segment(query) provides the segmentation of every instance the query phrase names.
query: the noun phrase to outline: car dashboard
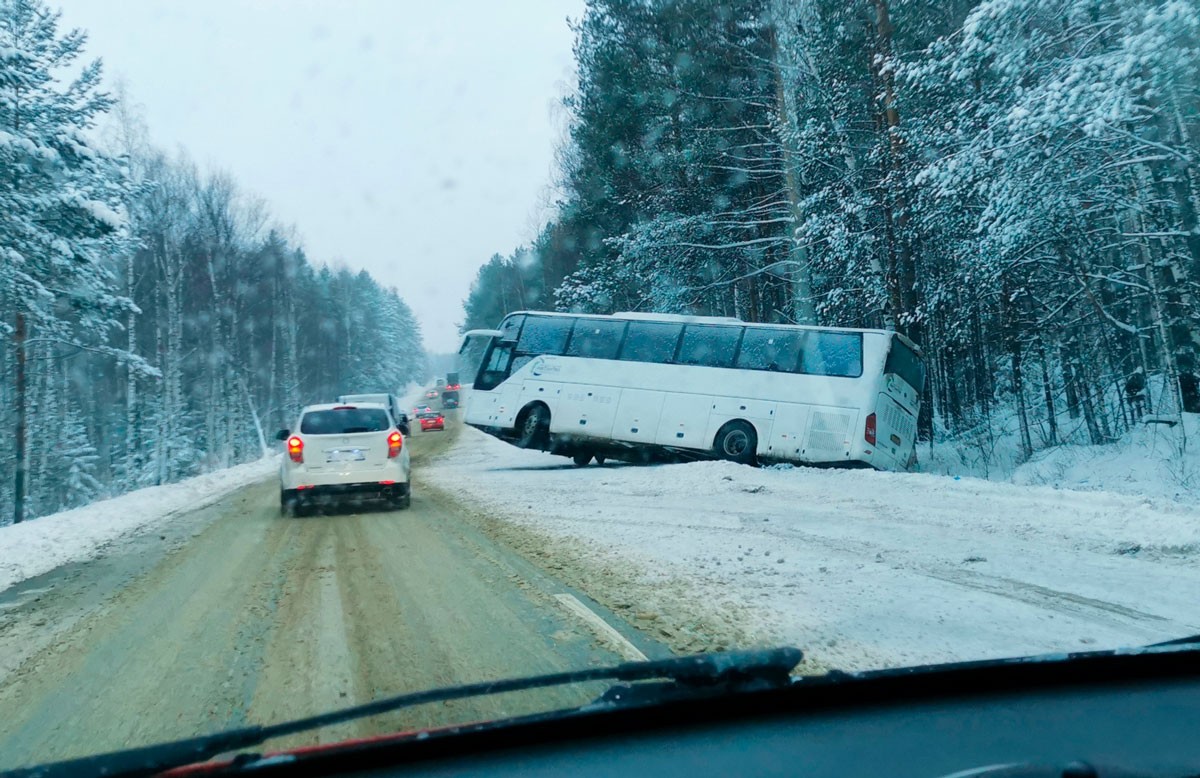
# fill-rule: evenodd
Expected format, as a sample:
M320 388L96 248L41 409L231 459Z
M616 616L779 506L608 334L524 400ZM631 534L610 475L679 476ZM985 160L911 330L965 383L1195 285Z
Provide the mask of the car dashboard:
M656 706L607 709L600 705L571 714L423 733L383 745L364 746L289 765L257 764L257 775L340 774L428 776L549 776L691 778L710 775L839 777L844 776L1011 776L1200 775L1200 650L1153 654L1113 654L1066 662L1019 660L997 665L977 664L804 679L783 689L701 700L681 700Z

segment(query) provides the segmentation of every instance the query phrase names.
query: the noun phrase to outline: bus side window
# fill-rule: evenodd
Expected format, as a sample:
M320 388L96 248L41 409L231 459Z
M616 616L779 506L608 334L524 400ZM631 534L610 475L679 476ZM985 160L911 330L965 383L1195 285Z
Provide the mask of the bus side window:
M624 332L625 321L580 319L576 321L571 339L565 351L565 355L589 358L606 359L616 359Z
M681 325L661 322L641 321L631 321L628 326L628 330L618 359L626 361L636 361L668 364L672 362L682 329Z
M862 335L857 333L829 332L805 331L799 372L808 374L855 378L862 376Z
M504 319L499 328L503 334L501 339L505 341L516 341L522 325L526 317L524 314L511 314Z
M782 372L794 372L797 366L801 344L801 333L796 331L776 330L752 327L747 327L741 346L736 367L743 369L752 369Z
M677 361L681 364L717 367L729 367L733 365L735 353L744 328L740 327L707 325L689 325L685 327Z
M533 355L562 355L574 320L569 317L532 316L527 316L517 344L518 353Z

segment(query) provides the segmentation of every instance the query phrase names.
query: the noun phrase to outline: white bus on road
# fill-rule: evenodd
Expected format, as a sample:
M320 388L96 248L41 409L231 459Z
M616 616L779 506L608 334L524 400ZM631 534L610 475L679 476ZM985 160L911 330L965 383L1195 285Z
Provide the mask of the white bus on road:
M924 366L917 345L893 331L742 323L737 319L648 314L585 315L520 311L507 316L498 329L466 332L460 354L465 357L464 376L475 376L467 397L464 422L520 446L564 454L582 466L594 458L714 457L746 463L764 461L818 464L859 464L887 470L906 470L913 461Z

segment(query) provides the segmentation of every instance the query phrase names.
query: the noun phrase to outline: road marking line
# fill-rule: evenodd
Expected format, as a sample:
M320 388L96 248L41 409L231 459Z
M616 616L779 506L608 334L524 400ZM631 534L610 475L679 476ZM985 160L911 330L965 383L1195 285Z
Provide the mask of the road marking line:
M566 609L584 621L587 626L606 644L627 660L632 661L647 661L647 657L636 647L602 618L571 594L562 593L553 595Z

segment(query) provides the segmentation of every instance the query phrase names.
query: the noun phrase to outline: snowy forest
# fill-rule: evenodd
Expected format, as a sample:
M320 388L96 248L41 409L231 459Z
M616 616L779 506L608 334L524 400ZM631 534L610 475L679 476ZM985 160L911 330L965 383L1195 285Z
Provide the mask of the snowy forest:
M1196 364L1200 325L1196 286L1200 265L1200 6L1189 0L591 0L575 26L578 85L565 101L570 124L559 152L556 213L532 243L481 267L466 304L465 328L495 326L506 310L537 308L607 313L621 310L733 315L748 321L895 328L922 343L929 369L921 427L925 440L986 445L1007 434L1019 461L1064 442L1098 444L1117 440L1145 415L1200 411Z
M417 321L395 289L384 288L367 273L332 268L310 262L294 231L275 223L265 203L240 188L231 174L199 170L184 154L169 155L152 146L138 110L126 96L102 89L100 60L88 61L84 31L60 29L57 14L39 0L0 0L0 327L5 341L0 396L6 415L0 463L0 525L54 512L139 487L160 484L260 457L268 450L274 430L287 425L303 403L333 399L338 392L388 392L425 377L425 357Z

